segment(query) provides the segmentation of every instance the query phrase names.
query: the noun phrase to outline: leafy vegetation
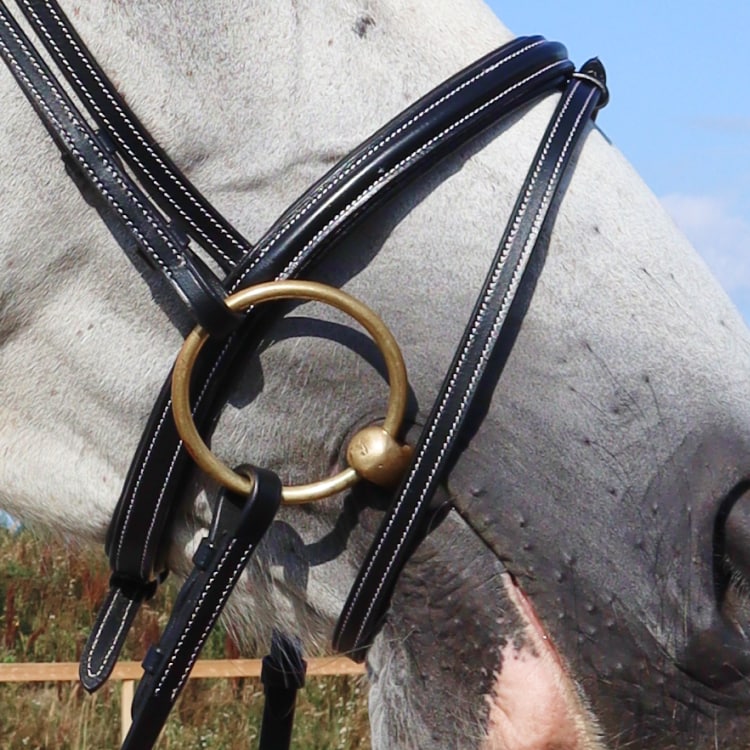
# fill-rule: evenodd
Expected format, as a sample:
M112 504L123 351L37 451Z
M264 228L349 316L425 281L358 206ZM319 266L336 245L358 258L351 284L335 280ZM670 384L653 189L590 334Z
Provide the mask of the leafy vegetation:
M14 533L0 529L0 662L78 661L97 608L108 588L108 568L101 552L66 547L62 543L24 531ZM102 750L119 747L120 721L120 685L112 682L91 697L74 683L7 684L0 684L0 746L5 750ZM245 750L256 746L262 711L262 688L258 680L190 680L157 746L159 750ZM365 750L369 745L364 686L359 678L311 678L299 699L293 745L298 750ZM165 624L174 590L166 585L153 601L143 607L125 645L124 659L140 660ZM225 631L217 629L203 650L207 659L241 656ZM252 658L258 654L240 654Z

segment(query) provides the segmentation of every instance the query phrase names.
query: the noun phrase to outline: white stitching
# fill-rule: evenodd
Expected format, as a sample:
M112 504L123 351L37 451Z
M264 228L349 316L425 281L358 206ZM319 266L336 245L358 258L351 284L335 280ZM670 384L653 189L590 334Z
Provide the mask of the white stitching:
M128 511L122 526L118 548L117 564L119 565L124 537L124 531L127 526L134 504L134 500L139 488L145 472L145 468L150 459L161 428L171 408L171 399L169 399L165 407L141 465L141 469L130 496ZM183 444L179 439L171 459L157 500L154 506L149 527L140 562L140 569L144 568L148 542L154 530L156 520L171 473ZM193 413L199 406L208 389L214 374L223 362L224 358L228 352L230 343L232 339L230 338L222 349L204 382L202 389L196 398L192 409Z
M145 219L152 228L164 241L167 248L182 266L186 263L185 259L170 239L149 215L145 208L111 164L108 157L86 131L80 120L61 97L55 85L45 73L24 42L9 23L7 18L3 17L2 21L40 78L46 82L55 98L92 149L100 158L105 168L133 202L143 213ZM49 107L37 88L17 61L4 40L0 42L9 57L11 64L25 82L30 92L47 115L57 125L59 134L66 142L71 151L77 158L93 182L116 210L119 216L169 278L174 279L172 272L141 232L101 182L92 167L76 147L69 134Z
M142 571L146 561L146 550L149 544L156 525L157 514L155 510L151 515L149 524L143 548L143 552L141 557L140 566ZM170 476L179 455L179 448L182 444L181 440L173 455L167 470ZM166 483L161 489L156 503L156 507L160 506L166 489ZM168 405L171 407L171 398Z
M542 201L535 215L532 231L528 237L492 327L491 333L484 345L479 361L461 401L459 410L451 425L441 450L424 484L423 489L396 547L387 564L376 591L371 600L356 637L355 643L359 643L376 601L420 509L426 498L427 487L432 481L463 413L470 394L474 389L492 346L492 341L507 313L510 301L514 295L522 272L534 243L559 174L560 166L566 155L571 141L578 129L584 112L590 101L593 92L587 99L569 133ZM528 204L529 198L561 121L578 87L576 82L561 109L538 161L521 205L485 296L480 306L483 311L487 308L487 299L493 292L498 280L499 270L506 258ZM360 581L343 618L340 632L345 631L349 620L374 565L376 559L405 499L406 491L404 491L395 506L385 530ZM474 339L482 316L480 311L473 327L437 412L430 431L423 445L428 446L437 424L452 394L458 372ZM424 449L414 460L413 467L404 487L408 487L424 458Z
M468 387L461 400L458 414L454 419L448 433L448 438L445 442L428 478L427 485L431 482L441 460L471 393L475 387L479 375L498 329L507 314L508 307L517 286L531 248L538 234L542 220L542 215L546 210L552 188L558 177L560 165L582 117L583 110L579 115L575 125L569 136L564 149L555 167L553 178L545 193L543 201L534 218L533 227L523 249L522 254L514 269L512 278L481 354L479 362L473 374ZM300 209L259 252L252 264L233 285L232 290L236 289L286 230L301 219L305 213L348 174L400 133L406 130L415 122L441 103L495 68L528 49L528 47L502 60L456 88L387 135L382 141L375 145L309 200L307 204ZM355 205L377 190L380 184L398 170L411 161L468 119L506 95L520 84L503 92L441 132L373 183L314 236L284 269L284 275L292 272L305 252L329 231L332 226ZM14 66L26 82L37 101L51 119L57 123L60 128L61 134L68 144L72 152L78 156L82 165L89 174L92 180L108 198L121 217L152 254L154 258L164 269L167 274L171 276L170 271L144 238L142 234L127 216L124 210L112 197L100 181L90 165L76 148L67 131L61 126L55 115L49 108L37 89L22 69L14 62ZM117 103L104 88L100 87L111 103L118 111L139 141L162 167L181 191L214 225L223 234L236 246L242 247L234 238L227 234L225 229L209 214L202 207L175 177L146 141L145 142L122 112ZM510 234L499 263L490 285L490 293L495 287L508 251L527 206L528 197L532 187L535 183L542 165L545 161L550 144L554 137L560 120L568 105L569 100L562 110L545 147L542 157L539 161L526 196L526 200L522 205ZM379 593L417 513L425 498L426 488L422 493L414 511L388 565L366 614L365 621L368 619ZM137 197L128 187L106 161L106 158L96 143L85 131L81 129L81 134L94 150L101 156L107 170L138 207L145 211ZM26 54L29 61L43 80L50 82L42 69L28 53L26 46L6 20L4 24ZM68 32L59 19L56 12L45 3L52 14L60 25L63 32L84 64L96 79L95 73L73 41ZM196 609L201 606L210 588L228 556L234 544L233 539L219 565L204 589ZM466 349L462 353L461 361L465 361L466 351L476 337L476 332L486 306L486 295L468 340ZM146 215L147 222L167 244L171 252L178 258L182 257L180 253L175 251L170 240L152 220ZM80 121L51 86L52 93L76 126L80 127ZM158 183L154 180L157 187L163 195L189 224L193 225L181 208ZM204 234L200 227L194 227L230 264L234 265L234 260ZM448 387L445 397L439 407L438 416L443 411L455 385L456 377L455 373ZM49 42L59 51L59 49L39 19L37 13L29 4L27 0L22 0L39 22ZM91 105L106 124L110 124L86 88L81 84ZM149 177L153 177L125 141L121 141L123 146ZM164 422L166 411L159 422L146 457L146 463L150 456L156 438ZM243 566L253 548L249 548L245 553L232 575L232 581ZM215 615L205 630L193 655L197 653L207 633L218 615L218 606ZM168 673L184 640L184 633L167 668ZM409 480L410 481L425 455L421 455L416 459ZM91 653L87 665L89 676L94 677L101 673L103 666L97 673L91 672ZM231 590L232 584L230 580L221 595L222 602ZM178 692L186 679L187 671L181 679L172 697ZM177 454L176 452L167 472L167 478L171 475ZM65 60L65 65L74 77L80 82L73 68ZM100 628L92 644L95 649L103 628ZM114 597L104 617L108 618L114 606ZM143 466L136 483L136 488L141 481L144 471ZM132 509L132 504L123 523L127 525ZM362 587L360 586L352 600L356 602ZM166 676L166 672L155 693L158 694ZM114 647L113 643L104 658L109 657ZM125 620L123 619L117 636L121 633ZM147 545L153 526L153 522L147 537ZM375 557L382 545L382 541L376 550ZM372 566L372 562L365 574L367 576ZM166 486L166 482L162 488L162 496ZM398 511L398 503L393 517ZM344 622L344 628L348 619L348 615ZM357 641L362 632L360 628ZM9 51L4 42L3 47ZM530 76L524 83L534 77ZM196 611L190 621L194 620ZM121 540L118 556L122 544Z
M258 249L256 258L252 265L244 271L241 277L232 287L231 291L236 290L238 284L242 283L249 273L260 260L276 243L283 234L295 223L302 219L322 197L334 187L348 173L365 159L382 147L392 135L389 135L375 145L364 155L339 176L336 181L321 189L311 197L306 204L292 217L283 226L263 247ZM145 469L159 436L160 429L171 405L171 400L165 408L143 461L138 479L134 485L128 500L129 508L120 533L120 545L121 547L131 509L135 501ZM204 382L204 387L195 400L193 412L198 408L206 392L209 383L218 367L228 352L231 342L231 338L219 354L213 368ZM505 62L537 46L542 42L536 42L525 47L508 57L496 63L485 71L479 73L471 79L471 83L488 72L495 69ZM167 485L170 479L171 471L168 471L165 475L158 501L153 512L155 516ZM281 279L287 276L298 261L299 255L292 260L276 278ZM413 124L433 107L430 107L416 114L397 131L401 132L406 126ZM369 190L365 190L341 212L338 216L342 215L368 194ZM440 103L446 100L460 89L457 88L440 99ZM175 458L183 443L179 442L172 460L170 467L174 465ZM447 129L435 138L440 138L451 129ZM399 166L403 165L409 159L403 159ZM413 156L420 153L422 149L418 149ZM474 113L470 113L463 118L464 120ZM499 99L502 94L494 99Z
M437 142L441 140L454 130L519 87L524 86L535 78L560 65L560 63L552 63L505 90L453 123L399 162L373 182L334 217L303 247L284 269L283 275L279 274L278 279L289 275L298 264L309 248L319 242L347 213L373 193L384 183L423 153L430 150ZM231 292L235 292L251 269L247 269L231 287Z
M56 10L45 1L45 5L78 57L97 83L101 92L118 112L130 131L140 144L161 167L165 174L180 191L220 233L243 253L247 250L213 217L189 191L137 130L117 102L100 82L97 73L91 66L70 34ZM219 245L206 235L202 228L189 218L182 208L169 194L138 157L129 145L112 126L87 87L83 85L74 68L63 54L36 11L28 0L21 0L32 15L36 18L44 36L58 53L62 62L71 75L79 84L90 106L117 137L121 146L150 178L163 197L170 203L189 226L193 227L210 246L215 249L230 266L234 267L236 261L223 250Z
M458 121L438 134L408 157L400 162L345 207L300 251L276 278L279 279L287 277L298 263L301 255L305 253L309 247L319 241L341 217L350 211L353 206L360 202L382 182L390 178L393 173L398 171L407 163L414 160L421 153L443 138L466 121L520 86L524 85L537 76L542 74L560 63L555 63L532 75L508 89L466 115ZM217 368L229 349L229 341L219 355L215 364L205 382L203 389L195 401L193 412L199 406L208 384ZM165 477L156 507L158 509L171 473L168 471ZM235 291L245 278L250 268L232 286L231 291ZM140 481L140 476L139 481L135 486L131 494L130 505L132 506ZM151 450L155 440L153 440L142 465L148 462ZM174 464L177 453L176 451L170 467ZM159 424L159 428L164 418L164 412ZM157 514L155 510L152 519ZM179 452L180 443L177 448Z
M321 187L295 215L291 217L265 245L257 250L257 254L253 262L243 273L237 283L233 286L233 290L262 259L288 229L300 220L329 192L335 187L347 176L399 134L408 130L413 125L431 111L470 85L513 59L543 43L539 41L528 45L508 56L503 58L453 89L424 109L414 115L410 119L388 134L370 148L332 180Z
M14 67L26 83L39 105L56 124L71 149L79 158L94 182L117 210L123 220L169 277L173 278L171 271L116 202L100 182L95 174L71 141L67 132L55 115L49 108L37 88L18 64L4 40L0 40L0 44L7 53ZM50 87L52 93L73 122L81 128L81 123L75 114L60 97L54 86L32 55L28 47L11 26L3 14L2 23L8 30L38 74ZM80 132L100 156L108 170L138 206L143 208L137 199L106 162L104 155L97 145L84 130ZM172 242L153 222L149 221L151 225L165 241L169 249L176 258L184 263L184 257L176 251ZM164 413L149 447L149 456L153 449L159 430L165 418ZM134 505L130 502L123 523L123 528L127 527ZM117 557L119 563L123 540L120 535ZM144 461L136 487L141 482L145 467ZM177 456L176 451L169 468L170 474ZM162 487L159 500L160 502L166 487L166 481ZM153 519L147 536L153 532L154 524ZM145 558L145 547L141 565Z
M143 477L147 461L153 450L157 435L163 424L167 414L166 408L162 414L148 447L145 461L141 465L135 486L138 487ZM126 528L130 519L134 505L130 503L122 524L122 528ZM120 535L116 556L117 565L119 566L124 536ZM168 407L171 406L171 400L168 400ZM157 508L159 503L157 502Z
M321 239L334 223L365 198L385 180L460 125L517 88L561 63L557 62L551 64L497 95L444 130L395 166L353 200L297 254L275 279L285 278L292 272L300 257L310 246ZM262 257L267 253L290 226L298 221L337 183L335 181L311 197L306 205L302 208L260 249L253 263L232 286L231 291L235 291ZM121 548L125 531L145 469L159 436L160 429L171 405L171 400L165 407L141 467L141 471L128 500L129 509L120 534L120 548ZM213 368L204 382L204 386L194 403L193 412L199 407L214 374L228 352L231 340L225 345L217 357ZM171 477L171 469L183 443L179 442L163 482L159 496L152 518L156 517L168 483ZM538 42L527 46L476 75L471 81L475 81L483 75L516 56L526 52L542 42ZM355 168L364 159L382 147L393 134L390 134L372 148L350 167ZM437 103L413 116L405 125L412 125ZM457 88L440 99L441 103L461 88ZM145 546L141 562L142 568L146 552ZM339 182L350 170L338 176ZM154 525L152 520L149 536ZM404 128L399 128L396 132L400 132Z
M131 609L135 602L129 599L125 615L121 620L118 628L113 639L111 639L109 647L105 653L97 671L92 671L92 662L96 648L105 628L105 622L109 620L110 616L115 604L115 599L119 596L119 592L115 590L109 605L106 611L101 618L96 634L92 641L86 662L86 669L88 677L96 679L104 672L106 667L119 639L127 621L127 612Z
M560 166L567 152L570 142L578 128L584 109L578 115L555 166L554 172L533 222L534 231L530 233L516 267L508 289L505 294L500 308L493 324L491 337L486 341L479 361L461 401L460 408L450 427L447 437L429 475L412 514L394 552L389 561L376 591L372 598L356 637L358 644L380 592L420 508L426 499L426 491L434 476L463 413L470 394L475 388L481 370L486 362L488 354L492 347L491 342L507 313L510 301L514 295L522 272L541 225L541 217L546 211L551 193L557 180ZM525 213L529 196L562 118L578 86L577 83L570 92L570 96L562 107L536 168L519 214ZM435 421L439 420L439 413L443 411L449 398L456 379L454 370L454 376L449 385ZM500 262L503 262L520 221L514 223L514 228L504 249ZM387 528L362 580L363 584L388 532ZM471 333L470 339L462 353L462 362L472 339L476 337L476 330L478 326L479 316ZM424 452L414 461L414 468L410 475L407 485L411 480L424 456ZM354 602L342 624L342 630L345 628L354 606ZM390 521L394 520L405 494L403 493ZM361 592L361 584L351 601L356 602ZM497 284L498 272L492 279L493 286ZM487 294L481 306L486 309ZM429 445L429 435L424 444ZM434 423L430 435L434 434ZM591 99L588 95L586 106Z
M194 649L189 659L189 665L194 664L197 657L220 613L221 609L231 593L238 578L245 566L253 550L252 546L243 555L231 575L230 579L221 594L219 604L214 611L214 616L210 619L198 640ZM182 688L190 672L190 666L188 666L181 677L178 684L171 693L171 699L174 700Z
M212 586L219 576L237 540L232 538L215 569L201 591L201 595L188 620L154 691L154 696L158 696L168 678L188 634ZM220 612L223 605L231 592L238 577L254 549L254 545L250 545L243 553L220 595L213 612L204 630L200 635L184 671L171 695L173 701L184 683L197 656Z

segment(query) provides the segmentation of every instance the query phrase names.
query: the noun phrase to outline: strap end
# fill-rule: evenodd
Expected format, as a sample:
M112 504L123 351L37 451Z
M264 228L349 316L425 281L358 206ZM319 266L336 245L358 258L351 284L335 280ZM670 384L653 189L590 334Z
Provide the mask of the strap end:
M112 586L100 610L91 633L84 648L79 665L79 678L84 688L91 693L97 690L106 682L115 666L123 647L130 628L143 600L142 598L129 598L118 586Z

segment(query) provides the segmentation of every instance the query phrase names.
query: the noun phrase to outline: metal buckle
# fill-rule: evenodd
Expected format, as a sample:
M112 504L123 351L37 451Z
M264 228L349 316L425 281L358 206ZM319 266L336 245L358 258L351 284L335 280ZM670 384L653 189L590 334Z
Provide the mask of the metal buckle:
M242 311L263 302L284 299L315 300L334 307L354 318L370 335L384 356L390 387L386 415L382 426L371 425L356 433L351 440L347 450L348 467L334 476L308 484L282 487L282 499L287 504L299 504L321 499L350 488L362 477L380 486L391 486L398 481L408 465L412 447L399 444L396 439L402 424L408 394L408 380L402 355L395 338L380 318L366 305L337 288L311 281L285 280L265 283L246 288L226 298L225 304L234 311ZM253 491L254 480L231 469L213 454L199 434L193 420L189 394L190 378L194 364L209 334L199 325L187 337L176 359L172 380L172 409L177 430L189 454L206 474L235 493L246 495Z

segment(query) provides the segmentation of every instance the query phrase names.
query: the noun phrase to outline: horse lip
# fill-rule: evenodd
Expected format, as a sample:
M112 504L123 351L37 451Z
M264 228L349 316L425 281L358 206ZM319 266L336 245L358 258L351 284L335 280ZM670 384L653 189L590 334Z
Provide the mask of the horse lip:
M745 683L750 672L750 642L719 617L712 627L703 629L690 639L680 659L680 667L688 675L714 690L723 691L741 682Z

